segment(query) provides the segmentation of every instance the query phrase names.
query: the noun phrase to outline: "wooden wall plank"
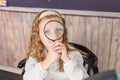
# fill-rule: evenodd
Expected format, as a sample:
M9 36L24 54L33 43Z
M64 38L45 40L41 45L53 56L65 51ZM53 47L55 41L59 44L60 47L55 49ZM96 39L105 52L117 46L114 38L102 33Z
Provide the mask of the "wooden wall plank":
M99 42L98 47L99 47L98 52L98 54L99 58L98 56L99 61L99 65L100 71L105 70L109 69L108 68L109 60L109 53L110 47L111 37L112 23L112 19L103 18L99 18L99 39L98 44ZM101 66L102 63L103 66Z
M87 17L86 18L86 47L88 47L91 51L92 47L91 43L92 41L92 24L91 19L93 18Z
M117 55L115 56L117 56L116 60L117 58L116 63L116 67L115 68L117 72L120 72L120 20L119 20L117 28L117 38L118 36L117 42L118 40L117 49Z
M92 29L92 33L91 36L92 34L91 39L91 49L97 56L98 50L98 45L99 35L98 37L99 33L99 26L100 28L99 23L99 18L95 17L90 17L91 25Z
M119 55L120 57L120 50L119 52L120 48L119 44L120 42L120 20L118 19L113 19L113 26L112 37L111 46L110 59L110 63L109 61L110 65L109 63L109 69L115 69L119 71L120 71L120 60Z
M5 39L4 41L5 37L4 39L4 33L3 35L4 31L2 18L2 12L0 12L0 56L2 56L0 59L0 64L1 64L5 63L2 61L6 58L4 58L5 48Z

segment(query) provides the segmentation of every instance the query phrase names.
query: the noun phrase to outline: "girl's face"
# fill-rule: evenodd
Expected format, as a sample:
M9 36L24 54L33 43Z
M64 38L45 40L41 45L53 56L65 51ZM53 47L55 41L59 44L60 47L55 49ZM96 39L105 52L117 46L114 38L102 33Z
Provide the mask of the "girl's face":
M49 38L48 40L48 37L55 40L59 38L61 36L63 29L61 28L59 28L59 26L63 26L63 25L57 22L56 21L58 21L62 23L62 22L59 18L55 17L51 18L49 18L41 20L41 21L39 25L39 30L40 28L39 33L40 37L42 42L48 51L49 49L54 42L55 41L51 41ZM62 42L63 38L64 37L61 38L57 41ZM45 26L46 24L47 22L48 24L47 25L46 28ZM52 22L48 23L49 22L50 21L52 21ZM44 26L45 28L45 30L44 31ZM56 20L54 21L51 20ZM47 38L46 36L47 34ZM45 34L46 34L46 35L45 36Z

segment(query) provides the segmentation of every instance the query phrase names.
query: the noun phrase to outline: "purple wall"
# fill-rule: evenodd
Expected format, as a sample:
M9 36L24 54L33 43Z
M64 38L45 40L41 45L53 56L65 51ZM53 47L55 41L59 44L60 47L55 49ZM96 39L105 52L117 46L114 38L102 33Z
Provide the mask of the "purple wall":
M88 10L99 11L103 11L116 12L120 12L120 0L7 0L8 2L8 6L14 6L29 7L33 7L48 8L52 8L63 9L67 9L82 10Z

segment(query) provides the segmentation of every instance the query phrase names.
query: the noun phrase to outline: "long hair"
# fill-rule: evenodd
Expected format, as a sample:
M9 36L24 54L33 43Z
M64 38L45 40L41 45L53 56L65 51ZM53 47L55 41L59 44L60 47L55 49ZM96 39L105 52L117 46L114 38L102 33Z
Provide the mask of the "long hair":
M29 46L27 54L27 57L31 56L31 57L35 58L38 62L43 61L45 59L45 55L43 49L44 51L45 47L41 41L39 34L39 29L40 31L39 25L42 20L56 17L60 19L61 20L63 25L64 25L65 33L64 31L63 39L62 43L65 45L68 52L66 53L70 54L69 50L70 51L72 51L72 48L71 50L67 44L68 44L67 30L65 26L65 20L64 19L58 12L54 11L52 11L56 13L59 15L53 14L51 14L44 17L40 18L41 14L42 14L47 11L49 10L46 10L41 12L35 17L34 21L33 19L31 34L30 39ZM64 71L63 66L63 62L60 58L59 61L59 71L62 72Z

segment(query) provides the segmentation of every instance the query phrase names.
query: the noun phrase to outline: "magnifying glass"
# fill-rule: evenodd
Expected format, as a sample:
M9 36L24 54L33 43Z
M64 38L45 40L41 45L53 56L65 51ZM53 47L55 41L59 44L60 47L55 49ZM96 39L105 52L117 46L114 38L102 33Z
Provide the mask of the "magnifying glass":
M59 40L63 37L64 31L65 30L63 25L60 21L54 20L50 20L52 21L47 22L44 27L44 34L49 40L54 41Z

